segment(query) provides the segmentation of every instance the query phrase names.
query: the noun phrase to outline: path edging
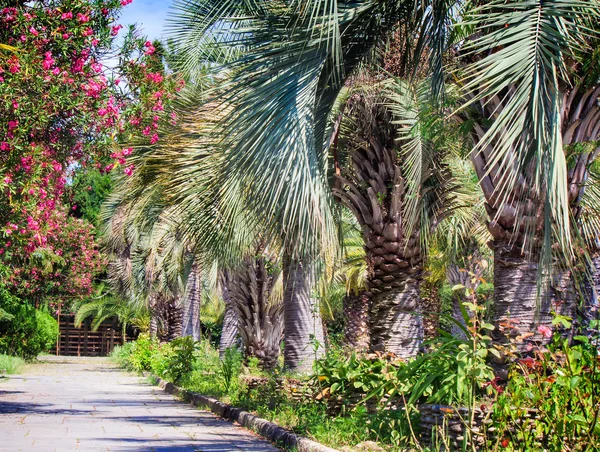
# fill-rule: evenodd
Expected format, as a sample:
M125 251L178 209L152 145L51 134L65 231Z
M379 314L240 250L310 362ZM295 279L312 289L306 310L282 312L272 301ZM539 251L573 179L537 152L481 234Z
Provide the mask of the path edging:
M274 423L258 417L248 412L224 403L216 399L175 386L174 384L154 375L148 375L152 382L168 393L181 398L197 407L204 407L221 417L229 420L238 422L242 426L251 430L262 436L273 443L290 447L294 447L300 452L338 452L337 450L308 439L297 435L285 429Z

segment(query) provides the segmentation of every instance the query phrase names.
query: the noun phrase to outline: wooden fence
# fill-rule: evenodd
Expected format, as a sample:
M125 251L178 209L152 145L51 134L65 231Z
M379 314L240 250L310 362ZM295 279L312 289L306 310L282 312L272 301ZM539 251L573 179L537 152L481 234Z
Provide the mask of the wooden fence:
M92 331L88 321L82 324L80 328L76 328L74 322L74 316L64 316L60 316L59 327L59 338L56 349L57 355L66 356L85 356L89 357L100 356L106 356L110 354L116 345L122 345L123 339L120 328L118 328L115 321L106 321L99 327L97 331Z

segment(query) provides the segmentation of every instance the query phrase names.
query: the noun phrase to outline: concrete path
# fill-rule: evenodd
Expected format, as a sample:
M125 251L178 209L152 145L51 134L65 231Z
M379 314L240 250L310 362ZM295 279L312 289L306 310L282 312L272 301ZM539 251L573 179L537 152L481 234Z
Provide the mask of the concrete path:
M10 376L6 379L0 378L0 451L49 451L125 451L222 452L226 451L273 452L279 450L263 439L240 427L178 401L158 388L151 386L140 377L122 372L104 358L45 357L43 363L29 366L22 376Z

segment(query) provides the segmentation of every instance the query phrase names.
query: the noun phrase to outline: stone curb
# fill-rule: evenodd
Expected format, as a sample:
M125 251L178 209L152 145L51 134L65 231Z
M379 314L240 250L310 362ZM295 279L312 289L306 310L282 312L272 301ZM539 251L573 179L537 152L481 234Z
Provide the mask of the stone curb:
M153 384L157 385L166 392L179 397L197 407L204 407L221 417L229 420L238 422L242 426L251 430L257 433L273 443L287 447L294 447L299 452L338 452L337 450L308 439L297 435L273 423L258 417L248 412L223 403L216 399L205 396L201 394L183 389L154 375L144 374L150 378Z

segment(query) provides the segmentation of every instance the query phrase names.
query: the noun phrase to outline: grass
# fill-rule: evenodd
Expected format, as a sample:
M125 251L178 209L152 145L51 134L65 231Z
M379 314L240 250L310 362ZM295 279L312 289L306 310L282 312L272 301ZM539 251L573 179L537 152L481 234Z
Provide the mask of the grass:
M273 383L259 389L248 390L244 382L243 375L254 375L272 379L289 376L276 371L271 375L260 371L252 360L242 366L240 354L238 363L232 363L234 376L228 389L225 377L227 373L216 349L205 340L198 344L191 372L182 377L177 385L188 390L219 399L223 402L245 410L303 436L333 448L353 447L362 442L375 441L386 450L399 450L390 434L390 424L398 421L390 418L390 413L370 414L363 406L342 416L328 416L325 403L314 400L294 400L277 390ZM112 355L113 360L123 367L136 371L147 370L170 381L174 380L168 373L177 360L170 345L156 346L145 340L134 345L116 348Z
M25 364L24 360L18 357L14 357L6 355L0 354L0 374L4 373L9 374L16 374L20 372Z

